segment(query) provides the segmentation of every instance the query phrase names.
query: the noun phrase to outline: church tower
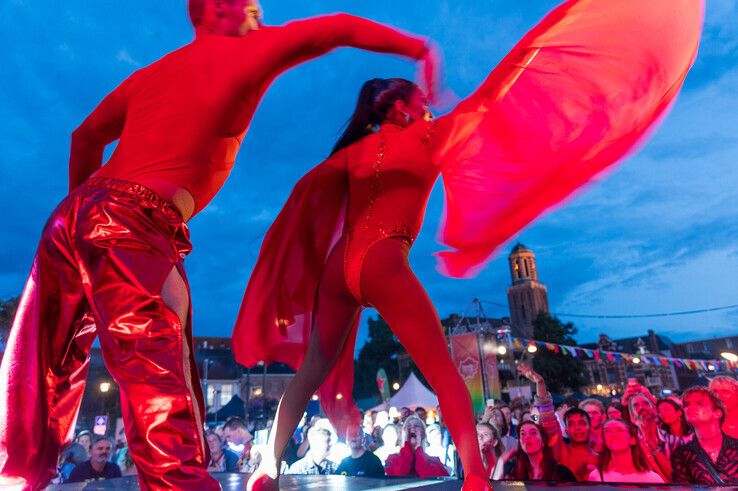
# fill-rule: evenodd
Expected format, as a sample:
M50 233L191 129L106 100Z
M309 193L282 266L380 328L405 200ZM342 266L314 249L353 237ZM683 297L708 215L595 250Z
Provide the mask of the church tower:
M512 250L508 258L509 262L512 284L507 290L512 332L513 336L533 339L533 322L540 311L549 312L546 286L538 281L538 276L533 252L519 242Z

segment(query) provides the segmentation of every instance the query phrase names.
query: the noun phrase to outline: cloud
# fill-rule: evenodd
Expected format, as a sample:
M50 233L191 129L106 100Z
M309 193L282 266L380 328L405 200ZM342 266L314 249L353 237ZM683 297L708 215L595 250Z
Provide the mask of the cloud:
M117 52L116 60L120 61L125 64L138 68L142 66L142 64L131 57L130 53L124 48Z

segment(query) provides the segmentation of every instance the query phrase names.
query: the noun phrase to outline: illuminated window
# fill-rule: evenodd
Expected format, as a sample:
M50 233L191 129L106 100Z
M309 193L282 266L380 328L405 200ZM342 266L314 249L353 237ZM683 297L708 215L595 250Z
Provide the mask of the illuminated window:
M221 406L226 404L232 399L233 395L233 384L229 384L221 386L220 391L220 402Z

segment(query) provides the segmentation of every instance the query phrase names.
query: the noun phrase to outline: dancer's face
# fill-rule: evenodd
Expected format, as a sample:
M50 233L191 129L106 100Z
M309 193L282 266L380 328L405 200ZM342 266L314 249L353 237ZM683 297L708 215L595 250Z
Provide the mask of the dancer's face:
M242 36L253 30L258 30L261 25L262 11L258 0L227 0L217 3L217 13L220 19L221 30L224 35L233 36Z
M408 116L409 122L413 122L419 119L423 118L428 120L432 119L432 115L429 110L427 96L418 88L410 98L410 100L405 103L405 112Z

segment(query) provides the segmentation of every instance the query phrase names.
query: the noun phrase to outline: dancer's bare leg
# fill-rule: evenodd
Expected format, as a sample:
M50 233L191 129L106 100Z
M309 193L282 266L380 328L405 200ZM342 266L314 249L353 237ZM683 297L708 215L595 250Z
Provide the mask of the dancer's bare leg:
M274 478L278 475L282 454L301 418L311 397L326 378L341 352L353 321L360 311L360 306L345 286L344 272L344 242L340 241L334 248L329 257L319 288L312 333L310 338L306 355L300 368L288 385L279 403L264 460L259 469Z
M467 476L475 475L486 479L478 444L470 395L450 356L438 315L423 287L410 269L407 257L409 246L400 239L387 239L376 244L368 251L362 272L361 285L363 297L376 309L398 338L437 394L443 415L451 435L456 445Z

